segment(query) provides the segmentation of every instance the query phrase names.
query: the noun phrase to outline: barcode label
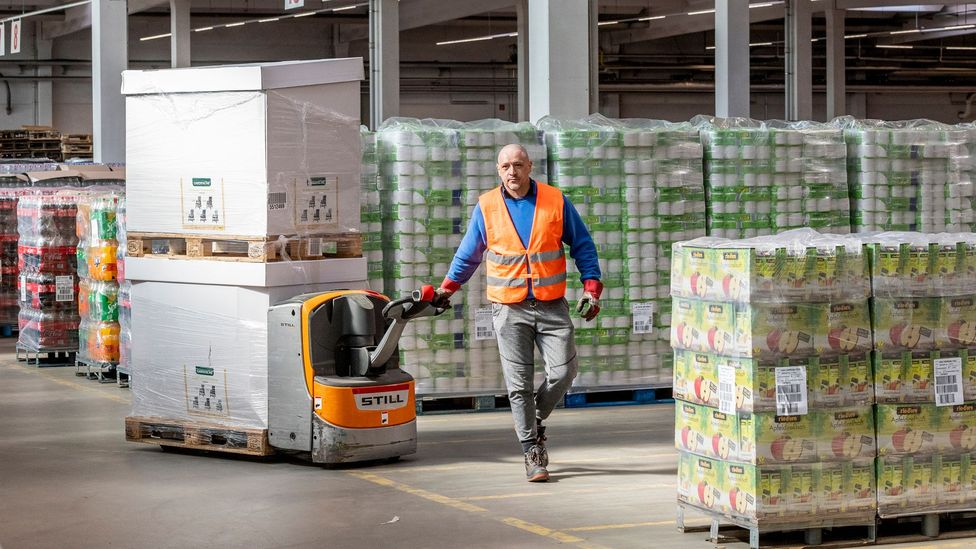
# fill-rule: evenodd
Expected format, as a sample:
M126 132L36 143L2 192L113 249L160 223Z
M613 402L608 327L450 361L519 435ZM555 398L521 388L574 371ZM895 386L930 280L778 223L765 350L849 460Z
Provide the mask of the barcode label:
M653 326L653 317L655 306L655 302L636 302L632 304L632 315L633 319L632 326L632 334L646 334L651 333Z
M490 306L480 308L475 311L475 340L484 340L493 339L494 337L492 318L492 310Z
M55 276L56 288L56 301L59 302L74 301L74 291L73 276Z
M268 210L281 210L285 208L286 202L286 192L269 192L268 195Z
M322 246L323 238L311 238L308 240L307 253L308 256L319 256L323 255Z
M961 404L964 402L964 396L962 388L962 360L959 356L954 358L940 358L933 361L935 378L934 391L936 406L945 406Z
M775 369L776 395L776 406L778 415L804 415L808 414L807 384L806 369L800 365L792 367L779 367Z
M728 364L720 364L718 368L719 388L718 392L719 398L719 408L722 413L733 414L736 412L735 387L735 367Z

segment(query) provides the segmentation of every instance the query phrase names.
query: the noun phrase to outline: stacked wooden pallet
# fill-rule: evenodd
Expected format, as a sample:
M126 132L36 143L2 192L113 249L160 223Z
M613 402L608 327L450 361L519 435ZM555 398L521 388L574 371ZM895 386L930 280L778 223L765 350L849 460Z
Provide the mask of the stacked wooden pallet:
M91 134L64 134L61 138L61 152L64 159L73 158L91 158L93 155L93 143Z
M46 158L56 162L63 159L61 148L61 133L46 126L25 126L20 129L10 130L0 130L0 158Z

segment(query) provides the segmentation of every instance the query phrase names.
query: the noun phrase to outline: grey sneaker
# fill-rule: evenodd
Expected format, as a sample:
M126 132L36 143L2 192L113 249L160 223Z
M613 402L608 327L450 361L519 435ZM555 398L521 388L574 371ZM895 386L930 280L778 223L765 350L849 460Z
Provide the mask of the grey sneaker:
M539 425L537 427L537 434L535 447L538 448L539 461L543 467L547 467L549 463L548 453L545 444L547 438L545 434L546 427Z
M548 464L548 458L544 447L537 445L533 445L525 455L526 476L529 482L545 482L549 480L549 474L545 466Z

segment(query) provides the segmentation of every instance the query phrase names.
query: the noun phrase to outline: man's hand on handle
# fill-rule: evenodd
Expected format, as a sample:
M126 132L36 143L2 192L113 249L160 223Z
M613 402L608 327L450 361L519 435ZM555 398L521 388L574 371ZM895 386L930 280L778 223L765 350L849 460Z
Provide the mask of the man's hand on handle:
M453 294L460 288L460 284L448 278L445 278L440 287L435 291L435 295L432 303L436 308L445 309L451 307L450 299Z
M602 293L603 287L602 283L598 280L592 279L584 280L584 292L577 304L576 310L582 317L586 321L592 321L599 314L600 308L599 298Z

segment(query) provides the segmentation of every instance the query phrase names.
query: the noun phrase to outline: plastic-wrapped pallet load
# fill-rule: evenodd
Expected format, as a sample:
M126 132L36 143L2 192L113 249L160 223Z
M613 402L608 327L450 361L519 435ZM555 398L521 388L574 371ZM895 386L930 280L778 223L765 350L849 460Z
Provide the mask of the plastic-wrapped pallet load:
M386 272L383 257L383 220L380 190L379 163L376 134L361 126L360 133L362 148L361 179L361 218L363 237L363 254L367 261L367 274L370 288L381 293L385 293L386 279Z
M969 233L928 234L889 232L865 237L872 254L871 271L874 293L874 370L877 405L879 515L886 517L976 508L976 430L976 280L976 235Z
M696 117L693 121L701 129L705 155L706 186L709 208L709 235L739 239L771 234L791 229L809 227L824 233L850 233L848 189L846 167L847 154L843 131L832 125L809 122L758 121L744 118L727 118Z
M19 239L19 299L20 303L18 348L30 353L54 351L75 351L78 346L78 308L76 298L78 286L76 252L77 239L76 232L77 198L74 194L52 194L21 197L17 206Z
M124 194L118 198L116 205L116 237L118 244L116 257L117 275L119 286L118 298L119 346L119 357L117 371L119 383L127 386L131 375L131 302L130 298L131 288L131 282L126 279L125 260L125 254L127 246L126 216L126 200Z
M79 284L78 303L80 317L78 363L87 365L89 374L98 373L100 380L105 373L114 372L119 360L119 347L120 335L118 299L119 294L117 254L119 249L117 215L118 193L89 191L78 198L77 231L79 240L77 250Z
M488 120L469 123L441 120L396 118L386 121L377 132L384 216L384 256L390 281L386 289L388 295L399 295L438 280L447 274L450 263L466 229L470 213L481 193L501 184L495 167L499 148L510 143L520 143L528 149L534 164L533 176L545 182L545 149L541 134L531 125ZM492 334L489 314L485 315L486 302L483 273L473 274L464 291L452 299L454 311L434 319L415 321L407 325L400 343L402 367L416 378L418 394L493 394L505 391Z
M705 235L705 199L702 178L702 151L698 130L687 123L679 124L650 120L612 120L595 114L582 120L567 121L548 118L539 121L540 128L546 132L551 180L570 199L588 225L597 248L607 290L601 300L603 306L599 317L591 324L575 318L581 372L574 383L579 390L634 386L668 385L672 376L668 329L670 322L669 288L671 243ZM582 290L571 261L567 299L575 303Z
M848 525L873 525L877 506L874 464L876 454L870 360L871 336L868 309L869 283L867 255L860 241L848 236L822 235L808 229L739 241L708 237L674 245L671 286L674 298L671 339L675 354L674 394L677 398L675 444L679 451L678 500L682 504L760 533Z
M976 210L973 203L976 193L972 178L976 142L971 141L972 131L964 126L954 126L926 120L888 122L841 117L835 120L834 125L844 128L848 147L848 165L853 225L857 232L882 231L919 231L928 233L970 231L976 221Z

